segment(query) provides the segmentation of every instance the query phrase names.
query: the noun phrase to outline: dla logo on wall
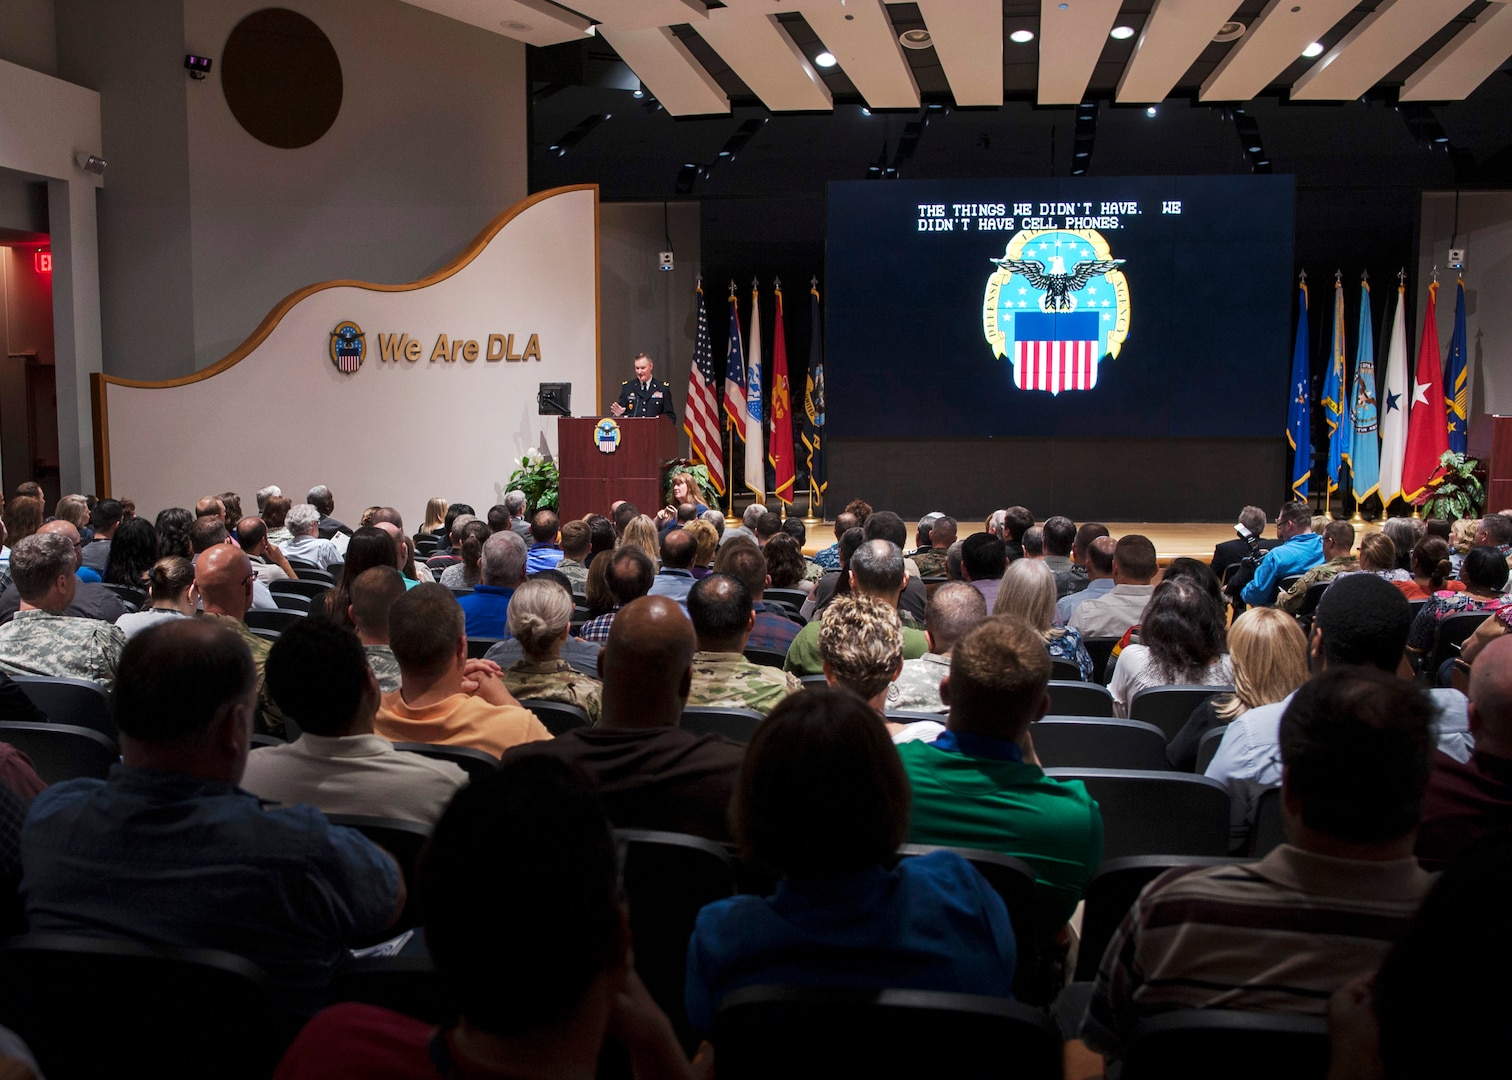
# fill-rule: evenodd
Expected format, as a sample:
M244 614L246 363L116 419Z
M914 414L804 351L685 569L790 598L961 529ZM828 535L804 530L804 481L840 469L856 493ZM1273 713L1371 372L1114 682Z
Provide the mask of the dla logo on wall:
M330 335L329 353L333 364L342 372L348 374L355 373L361 366L365 358L367 349L364 333L356 323L349 321L340 322Z
M983 311L985 337L997 358L1011 358L1015 387L1059 393L1095 388L1099 364L1105 357L1116 357L1127 336L1130 318L1129 290L1120 259L1113 259L1106 240L1094 230L1051 229L1019 232L1012 238L1002 258L991 259L999 268L988 278Z

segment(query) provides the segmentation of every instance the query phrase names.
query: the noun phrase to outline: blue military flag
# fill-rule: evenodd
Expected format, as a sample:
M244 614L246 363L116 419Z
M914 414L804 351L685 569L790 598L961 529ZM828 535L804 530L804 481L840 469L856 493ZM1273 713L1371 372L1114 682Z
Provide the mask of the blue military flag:
M1310 362L1308 346L1308 293L1304 272L1299 283L1299 320L1295 339L1288 407L1287 437L1294 454L1290 488L1297 499L1307 500L1312 457L1310 423Z
M745 440L746 404L745 400L746 376L743 346L738 317L738 301L733 280L730 287L730 316L727 345L727 360L724 385L724 410L735 433Z
M805 421L801 438L808 452L806 463L809 470L812 490L821 503L827 486L827 467L824 440L825 414L825 368L820 317L820 298L816 278L811 285L811 340L804 400Z
M1462 277L1457 280L1457 294L1454 327L1448 359L1448 368L1445 379L1447 430L1450 450L1463 455L1467 450L1468 426L1467 339L1464 285Z
M1346 380L1345 361L1345 311L1341 275L1336 272L1335 294L1330 359L1320 399L1328 432L1328 449L1326 494L1338 489L1341 466L1349 436L1343 421L1346 412L1344 387Z
M1347 457L1350 467L1354 499L1357 504L1379 491L1379 416L1377 403L1370 291L1367 280L1362 278L1357 358L1352 388L1350 416L1350 445Z

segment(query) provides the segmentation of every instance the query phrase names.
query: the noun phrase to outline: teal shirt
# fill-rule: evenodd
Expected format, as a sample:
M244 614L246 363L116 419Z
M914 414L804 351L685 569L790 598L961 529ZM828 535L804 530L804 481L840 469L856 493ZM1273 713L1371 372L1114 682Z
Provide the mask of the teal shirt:
M909 742L897 747L912 788L909 842L997 851L1026 861L1035 872L1040 894L1041 930L1052 935L1073 913L1087 882L1103 860L1103 828L1099 808L1080 781L1061 781L1047 777L1039 766L1013 761L991 760L940 749L926 742Z
M818 638L822 618L817 617L801 629L789 647L784 667L788 671L800 676L823 674L823 661L820 653ZM918 659L928 652L928 641L923 631L904 626L904 659Z

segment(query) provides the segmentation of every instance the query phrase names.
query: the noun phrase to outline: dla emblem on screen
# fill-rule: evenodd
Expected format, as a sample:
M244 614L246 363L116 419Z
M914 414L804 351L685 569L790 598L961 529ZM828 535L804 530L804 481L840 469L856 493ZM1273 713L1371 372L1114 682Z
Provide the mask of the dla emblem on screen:
M999 268L987 279L983 313L985 337L997 358L1010 358L1016 388L1047 391L1052 394L1095 389L1099 365L1105 358L1116 358L1127 336L1131 317L1128 283L1120 268L1125 260L1113 258L1107 241L1095 230L1046 229L1021 231L1012 238L1002 258L989 259Z

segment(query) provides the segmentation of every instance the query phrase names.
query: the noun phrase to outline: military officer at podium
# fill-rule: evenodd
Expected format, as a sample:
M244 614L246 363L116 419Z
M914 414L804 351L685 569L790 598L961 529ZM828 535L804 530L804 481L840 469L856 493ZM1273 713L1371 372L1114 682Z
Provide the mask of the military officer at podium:
M664 415L675 420L671 389L667 383L656 380L653 376L654 362L642 352L634 358L635 379L623 382L618 401L610 405L610 412L615 417L651 417Z

